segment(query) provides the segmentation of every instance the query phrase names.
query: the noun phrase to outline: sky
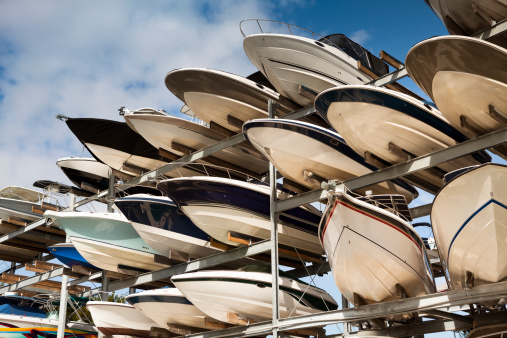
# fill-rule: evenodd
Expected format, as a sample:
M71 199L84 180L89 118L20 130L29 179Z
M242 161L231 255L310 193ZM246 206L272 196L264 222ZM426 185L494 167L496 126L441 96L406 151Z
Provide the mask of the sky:
M58 158L73 156L90 156L62 121L55 119L55 115L62 114L71 117L91 117L123 121L117 109L124 106L132 110L144 107L150 107L176 113L181 109L182 102L169 92L164 84L165 75L173 69L189 67L211 68L246 76L257 70L244 53L239 23L243 19L267 19L290 23L324 35L335 33L343 33L369 50L375 55L384 50L403 62L409 49L418 42L436 35L448 35L444 26L423 0L395 0L315 1L293 0L269 1L235 1L231 0L187 1L158 0L142 1L121 0L99 1L16 0L0 2L0 159L0 188L12 185L31 187L35 180L47 179L71 184L55 164ZM318 282L336 298L340 296L329 274ZM401 82L421 96L428 98L408 77ZM433 196L423 193L414 206L431 202Z

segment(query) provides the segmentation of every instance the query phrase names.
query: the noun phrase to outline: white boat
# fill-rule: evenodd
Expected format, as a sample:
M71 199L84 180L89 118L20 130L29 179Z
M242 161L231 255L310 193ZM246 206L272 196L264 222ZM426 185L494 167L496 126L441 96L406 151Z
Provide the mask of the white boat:
M89 118L67 118L66 124L81 142L95 158L115 170L115 175L123 178L128 179L157 168L165 164L170 160L165 159L159 154L157 149L150 145L143 137L133 130L125 123L109 120ZM165 174L171 177L189 176L200 175L196 171L182 167Z
M268 185L215 177L190 177L164 180L158 183L157 188L172 199L178 206L196 225L213 238L221 242L235 246L240 246L238 242L228 239L236 234L249 240L267 239L271 237L270 214L270 190ZM304 206L284 211L279 217L279 243L288 246L318 254L323 254L317 235L318 222L320 221L321 213L311 206ZM279 197L283 197L286 193L279 191Z
M118 335L126 335L138 337L150 337L150 331L152 327L160 327L159 325L129 304L103 301L90 301L85 304L93 319L94 324L100 332L107 336Z
M281 97L278 93L267 87L243 77L229 73L215 70L199 68L174 69L166 75L165 84L170 91L187 105L198 118L210 125L215 123L224 128L235 133L241 132L241 126L244 121L268 116L268 100L273 100L278 103L277 111L281 116L296 110L299 106Z
M498 164L491 163L465 170L449 181L436 196L433 203L431 213L431 220L434 234L441 260L445 263L451 288L460 289L507 280L507 246L506 242L507 234L506 226L507 212L507 192L505 188L505 184L507 177L507 166Z
M441 112L455 128L471 138L492 132L507 127L507 76L504 70L507 63L507 50L489 42L473 38L460 36L445 36L432 38L416 44L409 52L406 59L406 67L410 76L433 100ZM503 147L497 147L491 150L507 159L507 149Z
M74 246L87 262L101 269L112 271L123 269L138 271L148 271L157 270L167 267L171 264L166 257L161 256L144 242L128 220L120 213L63 212L47 211L43 216L51 219L66 232Z
M266 77L280 94L304 106L312 105L315 96L326 89L342 85L369 83L373 79L358 68L358 61L378 75L388 74L388 68L386 64L359 45L342 34L335 34L324 37L296 26L280 23L279 24L287 26L288 30L287 34L279 34L265 33L246 36L244 40L244 50L250 60ZM250 21L260 23L274 24L270 20L245 20L241 24ZM314 38L292 35L296 32L306 32Z
M425 0L426 3L444 24L450 34L471 36L481 31L489 28L495 24L507 18L507 7L505 1L477 0ZM501 33L484 38L489 41L507 47L507 35Z
M9 186L0 190L0 219L7 221L9 217L14 217L26 221L34 221L41 218L42 215L31 210L33 207L40 208L45 197L43 193L32 189L14 186Z
M270 320L272 316L272 276L269 267L261 267L251 266L241 270L201 271L172 276L171 280L187 299L208 316L221 321L236 324L247 324L252 322ZM333 298L325 291L293 278L281 274L279 281L279 294L280 318L284 318L303 315L307 315L337 309L337 305Z
M257 119L244 123L243 132L246 138L250 142L275 165L277 169L283 176L304 186L311 189L320 189L321 181L330 179L342 181L370 173L378 169L367 162L349 147L339 134L325 128L301 121L278 119ZM374 195L383 194L403 194L410 203L419 194L412 186L399 179L380 183L356 190L362 195L371 190Z
M105 164L98 161L94 158L88 157L65 157L57 160L56 164L64 173L68 177L70 181L78 187L82 188L85 186L90 186L96 189L103 190L108 188L109 180L111 173L111 168Z
M144 108L134 111L128 111L124 113L124 117L128 125L150 143L155 148L171 152L177 156L181 157L188 154L183 150L193 151L202 149L213 145L227 137L205 126L149 108ZM228 166L232 169L245 172L252 172L258 175L265 174L268 170L268 163L264 157L255 151L245 149L237 146L233 146L213 154L212 156L220 161L224 166Z
M160 289L144 291L129 295L125 298L127 302L134 306L135 309L141 312L160 326L169 330L176 328L187 329L192 332L198 332L204 329L211 329L206 325L205 320L206 315L194 305L176 288L163 288Z
M335 281L341 293L355 306L370 304L410 297L420 296L435 292L433 277L424 246L423 241L408 222L393 210L381 208L379 204L375 203L375 196L358 199L348 193L336 191L329 194L329 201L319 228L319 237L326 252ZM402 195L397 197L403 199Z
M387 165L403 163L409 159L431 153L468 140L466 136L450 125L437 109L406 94L384 88L365 85L343 86L326 90L317 97L315 104L317 110L342 136L350 147L366 158L370 157ZM442 186L442 178L445 173L467 166L488 162L492 159L484 152L479 152L442 163L428 170L419 171L411 175L410 181L424 189L436 193Z

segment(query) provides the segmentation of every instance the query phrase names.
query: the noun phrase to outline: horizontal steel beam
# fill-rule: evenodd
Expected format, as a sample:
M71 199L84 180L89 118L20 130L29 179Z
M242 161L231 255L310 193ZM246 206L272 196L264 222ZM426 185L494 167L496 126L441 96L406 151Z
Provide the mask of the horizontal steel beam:
M63 267L60 267L53 270L40 274L34 276L15 283L10 284L2 287L0 287L0 295L5 294L5 292L14 291L18 289L38 283L64 274L67 268Z
M102 271L98 272L97 272L88 276L81 277L81 278L70 281L69 282L67 285L70 286L75 285L95 279L103 277L102 276Z
M475 34L473 37L481 39L487 39L503 32L507 30L507 19L497 23L497 24L480 32Z
M46 218L42 218L29 224L14 231L4 235L0 237L0 243L7 241L20 235L34 229L38 227L46 224Z
M342 184L351 190L353 190L367 186L413 173L420 170L426 169L462 156L469 154L507 142L507 128L499 130L435 152L409 160L407 162L396 165L345 181ZM298 196L277 201L276 206L276 211L279 212L290 209L305 204L314 202L327 197L327 192L321 189L301 194Z
M428 203L430 204L421 205L410 209L411 214L413 219L415 219L421 217L430 215L432 204L433 203Z
M335 311L323 312L319 314L280 319L277 328L282 331L328 325L349 322L364 321L376 318L381 318L393 315L416 312L422 312L429 310L496 300L507 297L507 282L503 282L480 286L470 289L455 290L442 293L435 293L427 296L402 299L401 300L368 305L351 308L347 308ZM271 322L263 322L241 327L237 327L221 330L188 335L184 337L197 337L201 338L216 337L226 337L251 336L269 334L273 328Z
M265 240L252 245L237 248L221 253L195 260L188 263L180 264L160 270L142 274L134 277L114 282L110 282L107 286L107 292L110 292L126 288L137 285L144 284L171 277L175 275L187 272L199 270L247 257L259 254L270 250L270 240ZM82 296L88 296L88 292L82 294Z
M409 75L405 67L380 77L368 83L369 85L378 86L384 86L391 83L395 82Z

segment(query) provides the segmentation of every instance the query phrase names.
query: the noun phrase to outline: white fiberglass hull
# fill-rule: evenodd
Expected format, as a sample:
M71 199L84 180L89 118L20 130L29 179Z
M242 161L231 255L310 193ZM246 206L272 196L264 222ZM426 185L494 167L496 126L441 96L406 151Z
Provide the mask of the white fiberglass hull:
M153 271L168 267L170 265L155 262L156 255L148 252L139 251L94 240L75 237L71 236L70 239L78 251L86 261L100 269L118 272L117 271L122 268L133 268L141 270L148 270Z
M274 34L257 34L248 36L244 40L244 49L249 59L268 79L280 94L291 99L301 105L306 106L313 104L313 100L299 94L299 86L302 85L308 88L313 92L318 94L328 88L350 84L361 84L371 81L370 77L358 70L356 60L337 48L319 42L318 44L312 39L292 35Z
M270 238L271 230L270 220L265 216L253 213L250 210L230 208L226 206L217 204L211 205L188 205L182 207L183 212L200 228L212 237L221 242L235 246L241 245L236 242L229 240L229 233L233 232L245 235L254 238L266 239ZM293 247L318 254L324 253L316 235L312 235L307 232L279 223L278 226L278 236L279 243L285 245Z
M159 325L129 304L100 301L90 301L86 305L92 317L94 323L99 331L106 335L126 335L144 337L150 337L150 331L152 327L160 327Z
M246 323L250 320L257 321L269 320L272 316L272 292L271 285L272 279L271 274L267 273L238 271L202 271L175 276L171 279L178 289L197 307L208 316L224 322L239 323L230 318L237 316ZM292 279L280 277L279 281L280 289L279 293L280 311L280 317L284 318L317 313L330 309L336 309L336 302L323 290L304 284ZM319 308L313 306L315 301L319 302ZM305 290L306 294L301 298Z
M309 178L307 173L311 172L318 177L342 181L370 173L376 168L367 164L362 157L358 155L341 139L340 135L323 128L305 122L279 119L260 119L246 122L243 129L245 135L250 142L277 167L283 176L311 189L320 189L320 181ZM414 197L415 190L409 191L391 181L387 181L359 189L358 193L364 194L371 189L374 195L383 194L403 194L409 203Z
M390 164L404 163L410 157L416 157L428 154L457 144L456 138L462 142L468 140L465 136L456 131L437 110L405 94L383 88L368 86L344 86L321 93L318 98L326 109L327 118L331 124L357 153L366 157L367 152ZM413 175L438 188L442 187L442 177L445 172L450 172L468 166L480 164L471 154L450 161L439 164L437 170L444 171L439 174L425 170L417 172ZM341 97L350 93L352 99L327 101L337 94ZM380 105L376 99L382 100Z
M110 168L103 163L97 161L96 159L87 157L68 157L59 159L56 163L62 170L66 169L70 169L86 173L92 176L99 177L105 179L109 179L110 175Z
M179 156L184 156L184 153L172 148L175 143L198 150L208 147L224 139L224 136L208 128L186 120L170 116L147 114L126 114L124 117L129 125L148 141L151 145L158 149L162 148L171 152ZM235 147L231 147L213 154L213 156L238 168L243 168L261 174L267 172L268 168L267 161L259 154Z
M347 194L338 193L331 198L319 229L322 242L329 260L335 281L342 294L352 303L356 306L375 303L403 298L402 290L408 297L420 296L435 292L435 288L432 278L423 242L408 223L392 213L351 197Z
M431 219L436 242L438 246L441 258L447 267L451 288L458 289L507 280L507 192L504 187L507 179L507 167L495 164L487 164L468 171L448 182L435 198L431 213Z
M447 118L452 125L466 135L471 138L492 132L503 128L507 126L507 99L506 95L507 91L507 83L500 82L495 80L478 75L468 73L452 71L439 71L433 79L432 88L435 102L444 116ZM505 159L507 159L507 151L499 152L492 148L491 150ZM499 116L492 115L489 107L493 107ZM467 127L463 127L463 117L466 121Z
M157 168L168 163L166 162L145 157L133 155L122 151L107 147L89 143L85 143L86 147L88 147L92 153L103 162L113 169L132 176L137 176L143 173ZM170 177L182 177L199 175L198 172L181 167L177 169L165 174ZM140 169L140 171L131 169L133 168L128 166L130 165Z
M0 219L7 221L9 217L13 217L29 221L34 221L41 218L43 216L32 212L32 207L40 207L40 203L35 203L27 201L19 200L8 198L0 197Z
M279 104L276 112L281 115L297 110L297 105L285 99L281 100L280 95L269 88L243 77L229 73L210 69L194 68L172 70L166 75L165 82L168 89L188 106L197 117L208 124L215 123L233 132L241 132L240 123L251 119L268 117L268 100L272 100ZM230 117L237 122L230 121Z
M205 319L206 315L194 305L176 288L165 288L163 289L151 290L141 292L127 296L126 300L131 304L139 311L163 328L170 329L170 325L180 325L191 328L197 328L196 332L200 329L211 329L206 326Z

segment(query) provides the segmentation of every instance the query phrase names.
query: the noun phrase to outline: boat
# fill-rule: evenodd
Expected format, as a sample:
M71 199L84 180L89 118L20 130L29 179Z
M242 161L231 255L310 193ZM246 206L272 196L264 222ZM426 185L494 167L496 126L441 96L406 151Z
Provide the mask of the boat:
M40 219L42 215L39 213L33 211L33 208L40 209L45 200L45 196L44 193L31 189L15 186L9 186L0 190L0 219L7 221L11 217L27 222L34 221ZM52 208L58 208L54 205L46 202L46 205Z
M162 269L171 265L168 258L158 255L138 234L127 219L120 213L63 212L46 211L44 217L52 219L54 223L65 231L76 248L86 261L100 269L118 272L122 270L129 270L142 272Z
M276 166L277 170L284 176L284 180L289 179L309 189L320 189L322 181L333 180L342 181L367 174L378 169L374 166L367 163L364 159L350 148L339 134L331 130L302 121L278 119L257 119L246 122L243 127L243 132L247 140L251 143ZM417 190L400 179L384 182L359 189L355 192L365 195L369 190L373 195L384 194L403 194L409 202L419 195Z
M250 182L214 177L189 177L163 180L158 183L157 188L174 201L177 205L196 225L213 238L221 242L235 246L240 246L239 242L229 238L240 238L247 242L262 239L269 239L271 235L270 214L270 187L264 183L256 184ZM279 244L292 247L320 255L323 251L318 240L317 229L321 213L312 206L303 206L284 211L279 217ZM278 191L278 197L287 197L288 192Z
M159 325L129 304L103 301L90 301L85 304L93 319L94 324L100 332L107 336L120 335L124 335L150 338L150 331L152 327L160 327Z
M406 94L384 88L364 85L344 86L324 91L316 98L315 105L317 111L340 133L351 148L372 163L377 162L379 166L386 166L403 163L412 158L425 155L457 144L469 140L466 136L456 129L452 127L436 108L425 102L420 101ZM429 192L435 193L443 186L442 179L444 174L463 167L489 162L492 158L484 152L479 152L461 157L415 173L404 177L412 183Z
M206 323L205 319L206 315L194 305L176 288L161 288L163 289L150 290L128 295L125 299L129 304L162 327L169 330L173 330L177 329L184 330L190 333L212 329Z
M356 306L371 304L411 297L421 296L435 292L433 277L423 241L406 219L408 209L402 195L355 197L347 191L331 191L328 196L329 200L319 227L319 238L327 254L335 282L343 296ZM389 206L381 202L386 200L392 201Z
M55 312L47 312L45 306L49 305L47 300L8 294L0 296L0 336L7 338L20 338L31 337L35 338L42 337L56 338L58 327L58 318L54 316ZM64 338L97 338L97 330L93 325L84 323L68 322L66 326Z
M261 71L280 94L303 106L312 105L316 95L329 88L345 85L369 83L373 79L359 68L359 64L378 76L389 73L388 66L357 43L351 40L342 34L334 34L323 37L315 33L293 25L265 20L254 20L243 20L239 27L248 22L256 22L262 30L261 23L284 25L288 34L261 33L246 36L243 32L245 53L252 63ZM308 37L295 35L296 31L312 37Z
M188 300L208 316L223 322L246 325L253 322L271 320L272 316L272 276L270 267L248 266L239 270L200 271L173 276L171 280ZM296 316L313 314L337 309L337 302L325 291L289 276L280 271L279 284L279 300L280 318L286 318Z
M507 18L507 7L505 3L501 1L481 0L424 0L425 2L439 18L444 24L449 33L455 35L459 35L472 36L482 31ZM493 36L486 36L485 39L491 42L507 48L507 35L501 33Z
M489 163L482 165L465 169L451 176L446 177L446 184L436 196L431 209L431 222L440 257L444 264L447 272L447 276L451 289L463 289L507 280L507 251L505 240L507 233L504 222L507 218L507 193L505 189L505 181L507 177L507 166L494 163Z
M165 82L167 88L190 108L195 115L213 128L217 125L219 130L224 129L225 134L240 133L242 124L249 119L268 117L268 100L276 101L278 114L283 115L290 113L299 108L299 106L282 97L278 93L263 85L237 75L221 71L201 68L184 68L171 71L166 75Z
M65 157L57 160L57 165L74 185L80 188L86 188L90 187L93 189L101 191L107 189L109 184L109 179L111 175L111 168L105 164L96 160L95 158L89 157Z
M180 118L149 108L144 108L134 111L124 111L124 117L128 125L147 140L153 147L174 154L178 158L187 155L187 154L213 145L226 138L224 135L203 125ZM210 157L202 159L208 161L242 172L249 173L259 177L268 171L268 163L264 157L257 152L236 146L233 146L215 153Z
M103 119L87 118L66 118L66 123L69 128L92 155L99 161L105 164L114 170L115 176L124 179L129 179L155 169L171 161L160 155L157 149L152 146L140 135L129 127L127 123ZM164 174L171 177L200 175L193 170L182 167Z
M486 134L507 127L507 101L505 93L507 93L507 77L506 73L507 55L507 50L492 43L474 38L459 36L443 36L422 41L411 48L406 57L406 67L410 76L421 89L431 97L441 112L452 125L470 138ZM507 148L503 146L490 149L498 155L507 158Z
M78 252L73 243L59 243L47 247L50 253L62 263L66 265L71 268L74 266L82 266L87 268L96 269L96 267L86 261L80 253Z

